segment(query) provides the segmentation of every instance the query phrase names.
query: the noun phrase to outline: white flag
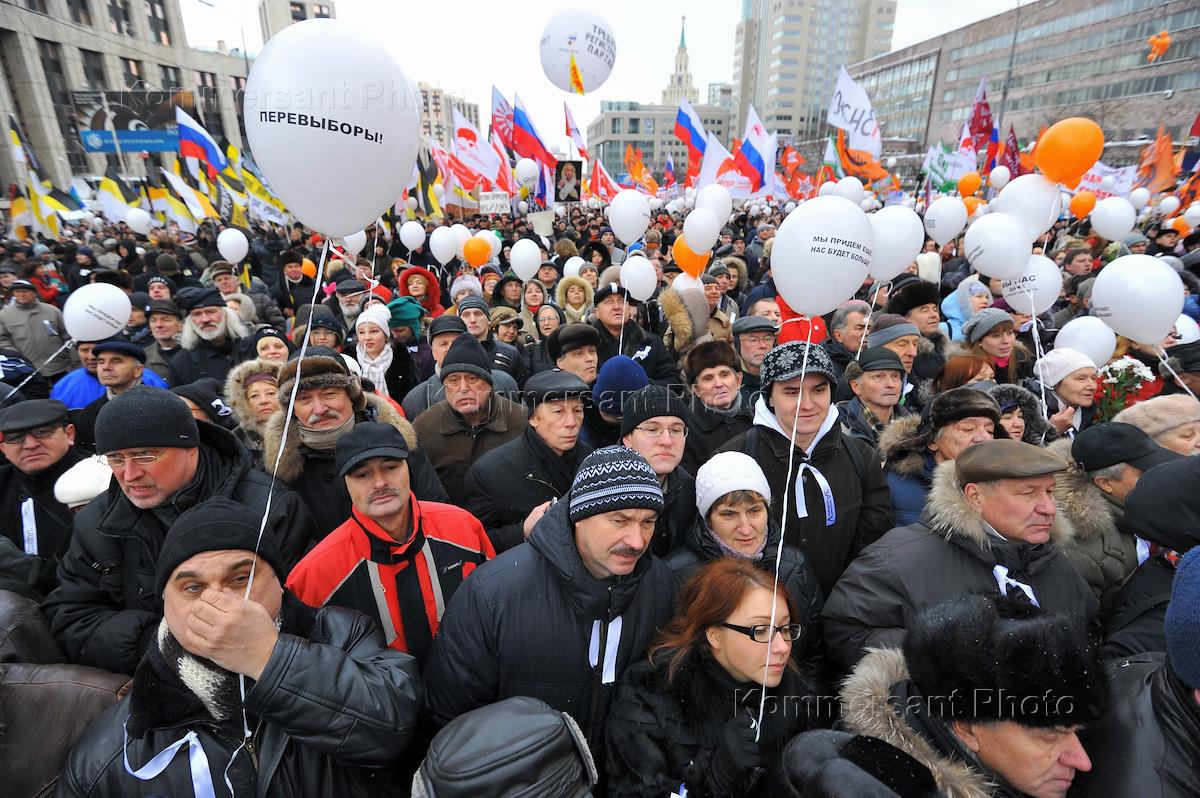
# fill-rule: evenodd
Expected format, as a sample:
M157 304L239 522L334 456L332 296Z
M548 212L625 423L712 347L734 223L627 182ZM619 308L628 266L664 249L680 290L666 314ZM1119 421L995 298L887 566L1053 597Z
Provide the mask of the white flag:
M851 77L843 66L840 70L836 87L828 110L827 121L830 125L848 131L849 148L868 152L878 160L882 150L882 137L870 101L865 92Z
M501 166L499 156L464 115L452 106L452 117L453 129L452 150L459 160L470 169L486 178L490 182L497 183Z

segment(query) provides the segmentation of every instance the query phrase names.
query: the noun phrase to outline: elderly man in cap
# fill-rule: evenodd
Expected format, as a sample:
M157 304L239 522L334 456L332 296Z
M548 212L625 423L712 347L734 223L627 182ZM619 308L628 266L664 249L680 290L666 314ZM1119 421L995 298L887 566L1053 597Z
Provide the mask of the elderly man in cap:
M363 392L360 378L350 373L342 356L328 349L310 346L304 359L292 358L281 370L278 377L279 408L266 424L263 433L263 463L272 466L278 462L276 476L297 491L307 504L314 518L318 539L341 524L350 513L351 501L343 483L336 477L335 448L338 439L362 421L377 421L397 428L408 442L414 493L424 500L449 501L442 485L424 450L418 447L417 437L411 425L388 400L376 394ZM289 408L289 400L298 379L294 406Z
M828 325L829 335L821 345L829 355L840 380L848 363L856 358L863 345L869 324L871 305L863 300L849 300L837 308L831 317Z
M70 545L58 568L58 586L44 604L54 635L72 662L130 674L152 638L162 613L161 598L153 588L152 575L170 524L185 510L208 499L221 496L248 506L256 519L265 512L272 478L252 468L250 455L233 434L211 423L197 423L183 401L169 391L139 386L116 397L101 410L96 423L96 450L106 456L114 478L111 486L74 517ZM276 484L265 533L274 538L288 566L295 563L314 537L311 518L299 496Z
M741 365L742 382L740 389L744 402L751 408L756 401L761 388L760 379L760 371L764 357L775 346L779 327L766 317L755 315L744 315L735 320L732 326L733 345Z
M27 279L17 279L11 285L9 291L12 300L0 310L0 348L17 350L36 367L40 367L42 375L53 382L65 375L77 361L76 356L69 349L60 353L52 360L47 360L68 341L69 337L64 325L62 313L56 306L39 301L37 288Z
M741 451L757 460L771 487L770 516L784 531L784 543L801 549L812 564L822 588L826 593L861 548L877 539L891 525L892 511L887 487L876 450L844 434L832 398L835 372L826 352L816 344L791 342L772 349L763 360L761 372L762 391L755 404L753 427L725 444L719 451ZM786 521L784 517L784 495L789 496Z
M485 454L522 435L526 427L527 415L525 407L495 394L490 360L482 346L473 336L463 333L453 342L440 364L439 374L444 386L445 398L425 411L413 421L413 427L452 502L460 506L465 504L464 478L469 468Z
M647 647L671 615L675 579L669 567L650 553L657 517L664 507L658 476L639 454L621 446L596 450L584 459L568 490L537 523L525 543L480 566L450 601L426 666L426 713L436 728L471 710L518 694L540 699L577 720L594 753L600 753L609 704L623 671L644 657Z
M447 603L475 568L496 554L478 520L457 506L418 500L411 492L407 463L409 450L403 436L392 426L364 421L340 439L336 448L336 466L354 505L349 518L306 555L290 574L286 585L309 606L342 605L369 615L383 631L386 644L424 661Z
M684 370L691 394L684 453L681 465L686 472L694 476L702 464L724 444L752 427L753 403L742 395L743 377L741 360L727 341L707 341L697 345L688 352L684 362Z
M1066 468L1066 462L1036 446L1011 440L981 442L937 467L926 510L919 522L893 529L863 550L836 583L824 607L825 636L831 655L844 667L852 667L868 648L901 644L908 621L921 611L937 603L973 591L999 592L1075 618L1084 629L1097 619L1099 603L1091 589L1059 548L1068 541L1072 530L1056 508L1054 475Z
M0 522L4 535L24 556L5 563L3 570L4 581L26 595L40 599L53 588L58 560L70 537L71 515L69 508L55 498L54 487L59 477L82 459L74 447L76 430L69 420L67 407L57 400L43 399L10 404L0 409L0 449L5 461L0 467Z
M677 391L681 385L680 375L673 359L660 337L643 329L634 320L627 289L615 281L600 284L594 296L596 320L591 324L601 338L597 349L600 367L613 356L623 354L638 362L646 373L651 382L668 387L675 386Z
M228 298L236 294L244 294L249 296L254 305L258 322L282 328L286 325L286 321L275 299L270 295L266 284L257 278L251 278L249 287L244 286L235 274L233 264L225 261L216 261L210 265L209 272L214 286L219 290L223 297Z
M1193 796L1197 793L1196 771L1182 766L1186 761L1195 764L1196 745L1200 737L1200 553L1194 550L1179 560L1165 616L1166 652L1146 653L1112 663L1109 670L1113 695L1118 698L1109 714L1080 734L1096 765L1092 772L1083 777L1075 794L1087 798L1134 795Z
M939 308L941 297L938 285L921 279L910 279L894 290L889 297L885 313L899 315L916 326L919 334L918 351L912 369L918 379L933 379L945 363L945 348L948 341L940 326L941 316Z
M268 534L261 539L252 508L217 497L192 507L175 521L162 544L151 590L163 603L164 617L150 628L147 649L137 666L129 694L92 725L72 752L59 783L60 796L213 795L213 778L222 772L235 795L266 794L364 796L387 794L397 774L393 768L407 745L418 717L422 694L417 663L407 654L388 648L377 626L361 613L338 607L311 608L282 586L287 563Z
M227 307L224 299L217 289L192 288L182 290L177 299L180 306L187 314L180 340L182 350L172 358L167 382L172 386L188 384L204 377L211 377L224 384L229 371L236 362L235 344L248 337L253 333L239 318L235 311Z
M893 420L907 417L912 413L898 403L905 373L899 357L889 349L881 347L863 351L857 361L851 361L845 368L844 375L854 395L853 400L838 402L838 407L843 424L851 436L859 439L873 447L878 447L880 435Z
M567 494L577 470L591 450L580 438L585 403L591 392L587 384L573 374L555 369L531 376L524 388L525 400L530 409L527 425L522 435L487 453L471 466L464 481L465 507L483 523L496 550L504 551L520 544L528 537L534 526L552 504Z
M1104 761L1087 734L1123 696L1110 688L1086 634L1071 619L1011 596L964 594L939 603L914 616L904 642L870 651L841 689L842 732L814 731L796 737L784 753L779 796L882 795L1060 798ZM1132 789L1113 791L1111 795L1166 795L1146 792L1145 779L1127 780ZM1160 771L1159 760L1143 760L1149 770ZM1114 739L1114 747L1129 746L1130 738Z
M181 349L179 341L183 330L183 313L170 299L150 300L146 308L147 321L152 340L144 346L146 356L145 365L146 370L165 380L169 377L170 362Z
M353 330L357 317L362 310L361 300L367 289L366 285L353 277L349 271L343 270L335 276L335 287L334 294L326 299L322 303L347 330Z
M445 399L445 389L438 370L450 347L461 334L468 332L467 326L458 316L444 315L436 318L429 324L428 335L431 358L434 364L434 373L429 378L412 389L403 399L402 405L406 418L415 419L427 409ZM506 372L498 369L493 365L491 369L493 389L496 394L516 398L519 390L515 380Z
M507 372L519 385L525 380L525 369L517 347L498 341L493 333L490 324L490 309L487 304L481 297L470 295L465 297L458 303L457 314L466 326L468 332L481 343L491 360L493 369Z
M584 382L590 385L596 381L599 365L598 347L600 342L600 335L593 326L578 322L559 326L549 336L546 341L546 351L553 366L575 375Z
M656 533L652 542L652 552L660 557L683 545L695 520L696 488L694 476L679 466L684 454L689 418L688 408L675 394L665 387L651 383L624 398L620 426L622 444L640 454L654 469L663 492L664 506L656 523Z
M145 368L146 351L143 347L122 338L111 338L95 344L92 351L97 363L97 378L104 389L104 394L71 415L76 428L76 445L82 452L93 453L95 445L95 425L99 412L114 397L141 384Z
M916 378L912 371L921 345L922 337L916 325L901 316L885 313L874 316L871 320L871 328L864 342L864 348L887 348L898 356L905 371L903 379L899 404L918 410L920 409L913 389L916 385ZM838 385L837 395L840 402L854 398L844 374Z

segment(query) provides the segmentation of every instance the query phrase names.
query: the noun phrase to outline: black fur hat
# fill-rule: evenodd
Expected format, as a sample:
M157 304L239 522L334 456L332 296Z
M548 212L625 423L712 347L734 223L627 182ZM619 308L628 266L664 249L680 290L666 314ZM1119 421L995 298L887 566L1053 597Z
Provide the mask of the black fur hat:
M1040 609L1022 598L987 594L967 594L934 606L921 613L909 627L902 649L913 682L924 698L929 713L945 721L958 720L990 722L1006 720L1037 728L1084 725L1103 717L1110 698L1107 678L1079 621Z
M905 317L914 309L927 304L939 305L941 300L938 286L933 283L920 279L909 281L890 295L885 309L885 313L898 315Z

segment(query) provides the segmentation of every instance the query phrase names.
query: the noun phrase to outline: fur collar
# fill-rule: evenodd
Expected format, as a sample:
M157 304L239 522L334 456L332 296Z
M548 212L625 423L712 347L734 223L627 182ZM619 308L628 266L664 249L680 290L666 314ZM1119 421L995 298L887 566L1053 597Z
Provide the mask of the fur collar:
M993 785L985 776L966 764L938 752L928 740L909 726L889 701L892 686L908 678L909 674L901 650L893 648L870 649L843 684L841 699L844 725L851 731L880 739L912 756L931 771L941 794L953 798L987 798L993 794Z
M1055 497L1059 512L1071 522L1080 540L1100 540L1117 533L1116 513L1113 505L1071 457L1071 440L1063 439L1048 445L1047 451L1067 461L1068 469L1055 475Z
M367 408L374 413L376 421L393 425L402 433L410 451L418 448L417 438L411 424L397 412L389 401L375 394L364 394ZM289 428L285 449L276 476L282 481L291 483L302 475L306 463L297 423L292 423ZM286 413L286 404L267 421L263 433L263 463L266 470L272 468L280 450Z
M990 549L994 539L982 528L982 515L968 502L958 484L953 460L937 465L928 495L923 521L932 529L948 537L957 537L971 541L984 550ZM1074 529L1064 513L1057 512L1050 533L1050 541L1060 548L1069 548L1074 537Z
M226 401L234 413L234 417L241 428L261 435L264 422L259 422L246 397L245 380L253 374L273 374L276 385L282 365L276 362L256 358L244 362L231 369L227 377L225 389Z
M917 432L921 419L921 414L915 412L909 416L894 418L880 434L878 444L880 453L886 461L889 469L903 476L918 476L924 468L924 455L925 445L924 436L918 436Z

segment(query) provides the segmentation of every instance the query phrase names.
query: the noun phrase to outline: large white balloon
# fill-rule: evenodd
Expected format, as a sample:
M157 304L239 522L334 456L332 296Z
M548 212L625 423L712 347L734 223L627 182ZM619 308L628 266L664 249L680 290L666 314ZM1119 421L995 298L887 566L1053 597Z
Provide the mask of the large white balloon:
M416 160L420 135L418 95L392 55L377 41L363 31L334 19L312 19L287 26L267 42L252 65L245 91L244 117L250 146L269 186L302 223L328 236L341 237L362 229L393 203L408 183ZM316 53L337 53L333 58L313 57Z
M514 169L514 175L517 182L522 187L531 189L537 184L540 173L540 169L537 162L529 158L522 158L518 160Z
M148 234L152 225L152 219L148 212L140 208L131 208L125 215L124 221L127 226L135 232L142 235Z
M566 260L563 266L563 277L570 277L579 276L581 269L585 262L580 256L572 256Z
M992 278L1009 279L1019 277L1029 263L1030 245L1024 234L1025 228L1021 220L1009 214L997 212L984 215L968 228L964 240L964 247L967 259L975 269Z
M98 341L120 333L129 321L132 307L129 295L116 286L108 283L92 283L80 287L69 295L63 309L63 323L68 334L77 342Z
M700 280L685 273L677 275L671 283L671 287L678 292L686 290L703 290L703 285Z
M1200 226L1200 202L1193 202L1184 212L1183 217L1190 227L1196 227Z
M529 207L528 202L522 199L518 204L518 212L521 214L527 214Z
M236 228L228 228L218 233L217 242L218 251L225 260L233 264L240 264L249 251L249 244L243 232Z
M537 245L531 239L523 238L514 243L510 251L509 260L513 272L524 282L533 278L541 265L541 252Z
M684 222L683 232L689 249L697 253L702 253L710 249L716 244L721 228L721 219L708 208L696 208L689 213Z
M1070 321L1062 327L1055 339L1055 347L1062 347L1081 352L1088 356L1098 368L1103 367L1114 354L1116 346L1116 334L1101 320L1094 316L1080 316Z
M367 242L367 236L365 231L358 231L342 238L342 247L346 253L352 256L356 256L364 250Z
M1180 205L1180 200L1174 196L1166 196L1158 203L1158 210L1159 214L1165 217L1173 215Z
M401 241L405 247L411 251L421 246L425 241L426 235L424 227L421 223L413 220L405 222L401 227L399 233Z
M1012 179L991 203L992 210L1013 216L1020 220L1028 230L1027 243L1031 242L1050 228L1057 220L1061 212L1062 205L1061 194L1056 185L1040 174L1028 174Z
M1111 191L1115 184L1115 178L1111 175L1106 175L1101 179L1100 188L1104 191Z
M1050 309L1058 299L1062 289L1062 274L1054 261L1042 255L1032 255L1023 273L1016 278L1004 279L1001 284L1002 294L1010 306L1020 312L1036 316Z
M864 197L864 186L862 182L859 178L852 176L846 176L837 181L835 185L834 193L847 199L856 204L860 204Z
M965 227L967 219L967 210L961 199L956 197L943 197L934 201L926 210L924 216L924 223L925 229L933 240L941 247L955 238Z
M988 177L988 184L997 190L1003 189L1011 180L1011 173L1008 167L1004 166L998 166L993 168Z
M1137 212L1147 205L1151 197L1149 190L1143 187L1139 187L1130 192L1128 199Z
M1185 314L1181 314L1175 324L1175 332L1179 337L1175 345L1191 343L1200 340L1200 325L1194 320Z
M732 198L727 188L719 184L713 183L702 189L695 197L696 209L706 208L712 211L719 220L727 220L732 212Z
M1112 196L1099 201L1093 208L1089 217L1091 225L1101 236L1110 241L1119 241L1132 231L1136 222L1136 211L1129 201L1122 197Z
M545 75L555 86L567 92L582 94L596 90L609 78L615 61L615 38L606 20L593 12L582 10L566 10L552 17L543 29L540 41L540 60ZM578 80L573 80L573 71Z
M429 251L440 264L445 265L455 258L459 247L457 237L449 227L440 226L433 230L429 237Z
M617 238L624 244L634 243L642 237L651 222L651 214L646 196L633 189L626 189L618 192L609 206L609 222Z
M801 315L815 316L829 312L853 296L868 274L875 245L873 228L865 213L854 203L841 196L825 196L807 201L786 217L779 227L773 251L772 272L778 292L792 309Z
M418 206L418 201L416 197L410 196L405 200L405 206L410 210L416 210Z
M444 199L445 191L443 184L438 183L438 184L433 185L430 191L434 199L440 202Z
M921 220L914 211L901 205L892 205L881 209L868 216L873 228L875 245L870 273L878 280L887 281L897 276L907 268L920 252L924 241L924 230Z
M484 241L489 247L490 258L494 258L499 254L501 247L501 240L493 231L484 229L475 233L473 237Z
M639 256L634 256L626 259L621 265L619 276L621 285L627 289L631 297L638 301L646 301L652 296L657 286L657 275L655 269L645 257Z
M1170 266L1151 256L1134 254L1120 257L1110 263L1100 272L1093 287L1090 311L1118 334L1142 344L1158 344L1171 332L1184 304L1184 286L1179 276Z
M469 228L460 223L456 223L449 228L455 235L457 243L456 256L460 259L465 259L465 254L464 249L466 242L470 239L472 234Z
M830 180L821 184L821 185L818 189L818 196L825 196L836 195L836 191L837 185L835 181Z

